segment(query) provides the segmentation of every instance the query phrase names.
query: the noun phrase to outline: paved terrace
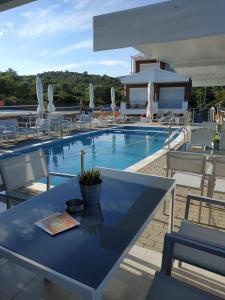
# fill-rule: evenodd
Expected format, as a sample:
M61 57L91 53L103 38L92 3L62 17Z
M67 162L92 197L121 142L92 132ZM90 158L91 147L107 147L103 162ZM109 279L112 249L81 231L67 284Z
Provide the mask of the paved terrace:
M167 232L168 224L168 214L163 215L163 206L157 212L153 221L149 224L144 232L114 275L105 290L103 299L112 300L118 299L123 300L140 300L144 299L154 277L154 272L160 268L164 234ZM44 280L33 273L2 258L0 260L0 300L31 300L78 300L82 298L67 291L51 282ZM225 281L223 277L212 274L184 264L178 269L175 264L173 275L194 285L210 291L220 296L225 299L225 289L224 285ZM211 219L209 217L209 208L203 205L201 209L197 203L192 204L190 217L193 221L197 221L200 217L200 222L207 225L210 223L216 226L220 229L225 228L225 211L217 207L213 207L213 211ZM197 194L196 190L186 189L177 187L177 191L175 215L175 230L178 230L181 222L184 216L185 201L187 193L192 193ZM166 160L165 155L139 170L141 173L156 175L165 176L165 170ZM215 194L215 198L225 199L224 195L220 194ZM206 181L205 192L206 196L207 183ZM2 210L6 209L2 203Z

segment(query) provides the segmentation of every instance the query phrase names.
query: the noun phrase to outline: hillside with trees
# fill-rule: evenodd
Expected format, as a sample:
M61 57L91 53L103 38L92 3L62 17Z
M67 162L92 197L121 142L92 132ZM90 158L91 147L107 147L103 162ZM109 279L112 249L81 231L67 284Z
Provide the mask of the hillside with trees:
M95 102L96 106L111 102L110 90L113 85L116 91L116 99L117 105L124 100L124 89L119 79L105 75L101 76L88 74L88 72L80 73L65 71L66 72L59 71L57 72L46 72L38 75L42 78L44 90L44 97L47 101L47 90L48 84L52 84L54 89L54 103L58 106L73 106L80 105L80 101L82 100L84 105L89 103L89 84L94 83ZM4 72L0 72L0 100L4 100L6 105L20 105L37 104L36 89L36 76L32 75L28 76L19 76L16 71L9 69ZM206 87L206 91L204 87L202 88L193 88L191 100L189 104L194 108L210 108L212 105L217 106L225 107L225 87Z
M119 79L113 78L106 75L101 76L88 74L87 72L79 73L66 71L64 72L61 71L57 72L47 72L40 74L38 74L42 80L44 92L44 99L47 100L47 94L48 84L52 84L54 91L54 103L58 106L73 106L80 105L81 99L85 105L89 103L89 84L93 83L94 85L95 103L100 105L111 102L111 87L114 87L116 92L116 100L118 105L124 98L124 91ZM20 105L37 104L36 87L36 76L32 75L28 76L19 76L16 71L9 69L4 72L0 72L0 100L4 100L6 105Z

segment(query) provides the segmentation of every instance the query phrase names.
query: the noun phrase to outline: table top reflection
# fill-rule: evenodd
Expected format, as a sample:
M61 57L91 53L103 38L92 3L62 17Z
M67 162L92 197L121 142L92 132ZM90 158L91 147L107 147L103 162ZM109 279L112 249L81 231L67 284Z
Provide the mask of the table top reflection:
M11 254L23 257L84 284L96 290L106 276L128 246L160 204L165 197L174 187L176 182L172 179L107 169L102 169L103 181L100 203L96 205L86 207L81 213L70 214L80 222L80 226L52 237L33 223L56 212L63 212L65 208L65 202L70 199L81 198L78 180L75 178L33 198L5 212L0 215L0 248L9 250Z

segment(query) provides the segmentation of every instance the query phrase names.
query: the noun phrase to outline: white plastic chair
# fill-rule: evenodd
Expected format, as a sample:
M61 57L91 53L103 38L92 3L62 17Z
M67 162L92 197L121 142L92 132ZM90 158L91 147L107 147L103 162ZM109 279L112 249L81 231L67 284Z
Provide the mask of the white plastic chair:
M56 131L57 133L60 132L62 134L65 130L68 134L71 130L72 124L70 120L66 119L65 119L63 115L59 115L57 116L50 116L49 118L49 122L50 130Z
M215 132L214 130L210 129L202 128L198 128L200 129L195 129L191 131L191 139L190 141L191 147L200 147L204 148L206 147L210 147L212 146L212 142L214 138Z
M10 137L12 139L16 142L19 135L27 135L27 128L26 123L16 121L18 120L16 119L7 119L5 120L0 120L0 128L1 140L4 141L4 139L5 139L7 143Z
M11 207L11 199L21 200L25 200L30 197L31 190L36 190L36 192L42 192L50 188L50 175L57 176L66 177L70 178L75 176L74 175L61 173L49 172L45 158L42 150L38 150L32 152L0 160L0 172L3 185L5 189L5 193L7 204L7 208ZM47 184L37 183L38 179L39 180L43 178L47 178Z
M35 126L30 127L28 128L29 132L35 134L37 138L39 137L41 133L47 133L48 137L50 133L50 126L49 119L44 119L38 118L35 123Z
M200 189L202 196L203 194L205 175L206 160L205 156L201 154L195 153L176 151L169 151L167 154L167 177L169 176L175 179L178 186L187 187L195 189Z
M225 156L219 156L219 155L213 157L213 167L212 174L209 180L208 191L208 196L211 197L212 197L214 192L225 193Z

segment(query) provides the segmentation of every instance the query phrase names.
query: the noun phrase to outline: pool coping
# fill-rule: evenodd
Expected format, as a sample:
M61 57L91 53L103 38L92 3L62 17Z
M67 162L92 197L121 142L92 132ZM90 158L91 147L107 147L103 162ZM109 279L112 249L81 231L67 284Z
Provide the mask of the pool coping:
M169 150L169 148L168 147L159 150L153 154L138 162L125 169L125 171L133 172L137 172L144 167L149 164L156 160L167 153ZM181 132L175 140L170 143L170 149L174 149L182 142L184 138L184 134L182 130Z
M18 155L20 151L24 154L26 150L30 150L31 151L41 146L45 146L49 144L57 144L65 140L69 140L74 138L75 137L80 137L88 135L94 135L100 132L106 132L112 130L118 130L125 126L117 126L115 127L99 129L92 131L82 132L67 136L48 141L40 142L11 150L5 150L5 152L4 153L0 153L0 157L9 154L17 153ZM140 161L124 169L126 171L132 172L136 172L150 163L154 161L169 151L168 147L159 150ZM173 149L179 144L181 143L184 137L184 135L182 131L181 131L179 135L170 144L170 148ZM142 127L155 127L153 126L139 126ZM172 128L178 129L180 128L175 126ZM159 128L160 128L160 126L154 126Z

